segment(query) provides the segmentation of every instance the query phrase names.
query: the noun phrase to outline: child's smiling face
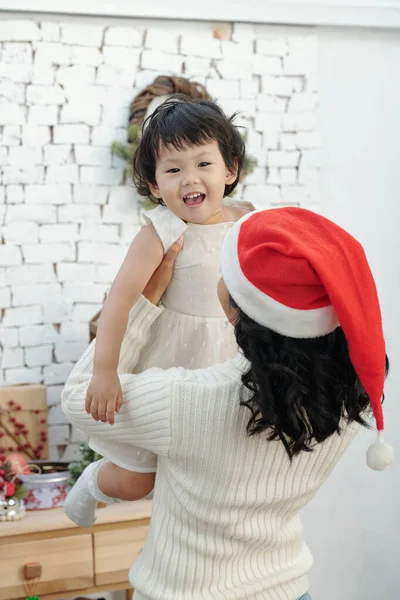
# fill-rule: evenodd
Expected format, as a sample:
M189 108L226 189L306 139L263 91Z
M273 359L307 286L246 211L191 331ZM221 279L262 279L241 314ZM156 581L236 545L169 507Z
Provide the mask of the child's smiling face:
M236 170L232 173L228 170L216 140L202 145L188 146L183 149L161 146L158 157L155 174L156 186L149 183L149 187L154 197L161 198L167 207L175 214L186 222L206 225L221 222L223 218L223 199L226 185L232 184L236 179Z

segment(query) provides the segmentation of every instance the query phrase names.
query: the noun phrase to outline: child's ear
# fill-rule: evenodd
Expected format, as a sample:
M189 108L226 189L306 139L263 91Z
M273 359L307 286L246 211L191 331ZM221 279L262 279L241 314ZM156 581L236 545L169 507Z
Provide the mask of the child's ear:
M232 169L226 171L226 183L229 184L230 184L234 183L237 177L238 169L237 161L235 161L235 163Z
M149 188L151 193L155 198L160 199L161 197L160 191L157 185L152 184L149 182L147 182Z

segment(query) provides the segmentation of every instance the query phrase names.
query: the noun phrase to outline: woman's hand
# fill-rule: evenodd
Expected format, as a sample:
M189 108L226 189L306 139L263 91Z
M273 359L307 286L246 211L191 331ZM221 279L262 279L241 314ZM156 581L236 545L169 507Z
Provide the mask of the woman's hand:
M163 260L157 269L153 274L143 292L143 296L150 302L153 304L158 305L171 280L176 259L183 247L183 236L181 236L171 247L166 254Z

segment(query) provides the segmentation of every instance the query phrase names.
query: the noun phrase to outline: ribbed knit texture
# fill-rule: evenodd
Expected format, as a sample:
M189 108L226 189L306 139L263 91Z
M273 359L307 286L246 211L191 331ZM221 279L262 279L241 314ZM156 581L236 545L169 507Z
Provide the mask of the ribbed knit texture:
M108 459L116 463L117 457L110 452L110 442L122 442L141 447L157 454L157 475L151 523L145 547L130 572L130 580L135 589L135 600L237 600L295 600L308 590L307 573L312 565L312 557L303 540L299 511L312 497L328 476L356 433L357 426L348 426L341 436L334 435L310 453L300 453L291 464L280 441L267 442L264 435L250 437L245 433L250 412L240 405L242 374L249 368L246 359L241 355L226 363L197 371L152 369L138 375L122 374L133 370L141 349L147 340L152 325L161 312L142 298L134 308L122 348L119 370L125 402L113 426L95 421L84 411L85 394L91 376L94 347L93 343L72 371L62 396L63 407L70 420L94 440L97 449L101 450L101 440L107 441Z

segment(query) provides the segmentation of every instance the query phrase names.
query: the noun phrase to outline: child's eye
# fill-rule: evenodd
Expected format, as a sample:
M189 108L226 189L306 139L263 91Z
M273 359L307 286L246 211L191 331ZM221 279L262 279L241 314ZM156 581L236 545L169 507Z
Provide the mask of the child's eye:
M198 165L201 167L209 166L211 163L207 162L203 162Z
M167 171L169 173L175 173L179 172L179 169L177 168L173 168Z

